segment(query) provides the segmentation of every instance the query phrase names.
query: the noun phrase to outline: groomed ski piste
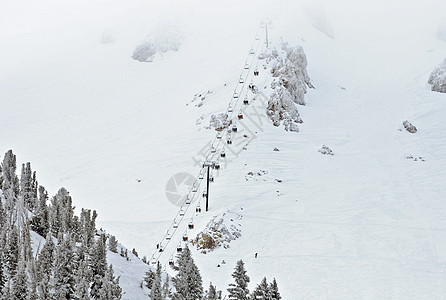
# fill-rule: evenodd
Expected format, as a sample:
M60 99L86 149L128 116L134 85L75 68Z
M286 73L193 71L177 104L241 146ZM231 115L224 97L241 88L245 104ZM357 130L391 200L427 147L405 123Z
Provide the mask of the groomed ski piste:
M262 20L271 21L269 32L272 47L280 45L281 40L303 47L308 59L308 73L316 89L307 91L307 106L298 108L304 123L299 125L299 134L272 126L266 118L236 121L240 131L244 121L251 133L236 132L232 137L243 137L239 153L231 155L226 144L226 161L220 157L221 170L213 170L214 181L210 186L210 211L205 213L202 183L183 220L159 259L165 266L175 252L193 216L194 229L187 232L190 240L215 216L230 216L224 220L240 229L241 237L230 242L228 249L220 248L205 254L192 250L206 287L210 281L224 291L232 280L231 274L237 260L244 259L252 290L265 275L270 280L276 277L283 299L442 299L446 291L445 261L446 251L446 155L446 95L430 91L427 81L430 72L445 58L446 44L436 33L444 24L445 3L433 0L424 3L386 2L361 3L325 2L233 2L195 1L189 5L162 2L121 4L90 1L74 3L44 1L37 7L25 2L2 2L7 9L1 11L0 96L3 152L11 148L20 160L30 161L51 195L61 186L68 188L76 206L98 209L98 223L128 248L137 248L140 257L158 255L156 245L162 241L180 208L167 200L166 191L168 180L181 172L198 176L210 142L215 140L217 131L206 129L211 115L226 112L236 88L240 88L240 73L250 75L243 82L249 85L253 70L243 73L246 61L256 60L257 54L249 54L258 31L260 50L264 45L264 31L258 27ZM131 59L134 48L149 36L179 31L179 50L156 55L152 63L142 63ZM123 299L140 299L144 293L138 290L145 266L132 259L133 278L119 256L109 255L126 293ZM269 95L271 78L259 61L260 75L252 79L261 93ZM407 119L419 129L414 135L406 132L401 124ZM323 145L329 146L335 155L323 155L317 151ZM244 92L239 92L239 102L233 109L233 118L239 113ZM191 185L178 186L178 195L188 195ZM258 98L246 107L252 110L263 101ZM104 33L115 42L102 44ZM204 100L191 101L199 94L206 95ZM217 150L209 161L215 161L221 153ZM195 217L198 203L203 211Z

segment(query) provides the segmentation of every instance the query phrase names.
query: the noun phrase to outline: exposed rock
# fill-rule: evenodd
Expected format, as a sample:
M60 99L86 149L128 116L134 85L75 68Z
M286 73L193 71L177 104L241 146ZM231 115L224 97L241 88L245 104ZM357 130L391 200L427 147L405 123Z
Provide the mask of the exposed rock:
M318 152L319 152L324 155L331 155L333 156L334 154L332 150L327 146L326 145L322 145L322 146L319 150L318 148Z
M403 123L404 128L409 132L411 133L415 133L417 132L417 128L407 120L406 119Z
M442 63L433 70L429 77L428 82L431 86L431 90L437 92L446 93L446 58Z

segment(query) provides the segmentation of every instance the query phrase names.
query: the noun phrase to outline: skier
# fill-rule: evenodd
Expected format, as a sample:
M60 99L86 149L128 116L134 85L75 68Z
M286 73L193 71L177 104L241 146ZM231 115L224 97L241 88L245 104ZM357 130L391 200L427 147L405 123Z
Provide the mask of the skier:
M255 258L257 258L258 254L259 253L255 253Z

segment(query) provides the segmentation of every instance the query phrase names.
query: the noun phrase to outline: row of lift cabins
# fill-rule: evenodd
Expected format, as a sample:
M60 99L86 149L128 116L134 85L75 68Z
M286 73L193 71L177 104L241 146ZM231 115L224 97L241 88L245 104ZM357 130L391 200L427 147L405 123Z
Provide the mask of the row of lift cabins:
M221 140L223 136L222 132L224 128L230 128L227 133L227 138L226 143L231 146L232 142L231 133L236 133L238 129L235 121L230 121L221 128L217 129L218 132L216 138ZM184 243L188 242L189 239L187 234L187 230L193 230L194 228L193 217L190 221L186 230L182 237L182 239L178 245L176 249L177 254L183 252L182 242ZM258 91L257 87L251 82L248 87L253 93L257 93ZM221 167L218 160L212 163L211 167L217 170ZM199 175L200 180L204 178L204 167L208 165L205 163ZM221 159L226 157L224 146L220 153ZM242 109L241 109L237 116L238 121L239 120L243 119ZM243 101L244 106L249 104L248 96L246 95ZM181 208L179 214L180 217L184 217L185 213L185 209ZM177 229L179 225L179 221L174 221L173 225L173 229ZM173 267L174 263L173 255L169 260L168 264ZM191 199L187 195L185 203L187 205L191 204ZM209 182L214 182L214 178L212 172L209 175ZM192 192L198 192L198 187L194 184L192 188ZM199 203L196 208L196 213L201 213L201 208ZM233 109L231 105L229 105L227 111L228 113L232 113ZM157 248L159 252L163 252L165 250L157 244ZM235 91L233 98L238 102L238 95ZM216 152L216 148L212 146L211 151L212 155ZM170 233L167 233L166 240L171 240L171 236ZM254 76L258 76L259 72L257 68L254 71ZM208 197L206 189L203 193L203 198ZM244 83L244 79L240 77L239 81L240 85ZM249 54L254 54L254 50L252 48ZM249 65L245 64L245 69L249 69ZM151 262L156 264L156 261Z

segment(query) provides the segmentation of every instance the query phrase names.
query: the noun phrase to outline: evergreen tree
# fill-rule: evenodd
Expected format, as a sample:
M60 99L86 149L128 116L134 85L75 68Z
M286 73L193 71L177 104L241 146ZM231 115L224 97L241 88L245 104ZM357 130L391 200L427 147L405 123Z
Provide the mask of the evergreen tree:
M218 300L218 294L215 286L210 283L209 290L207 291L206 298L204 299L209 300Z
M151 270L150 270L146 272L144 279L145 284L147 288L151 289L155 278L155 272L154 272Z
M31 165L28 161L26 164L22 164L22 168L20 182L20 194L24 202L26 208L33 212L36 205L37 200L36 197L35 188L36 184L35 180L36 180L35 172L33 173L31 169Z
M48 199L48 194L44 187L40 185L39 190L39 198L37 208L35 209L35 213L31 221L31 227L35 232L44 237L46 236L49 230L49 221L47 201Z
M151 300L162 300L161 280L161 266L159 262L158 262L154 280L153 279L153 283L151 287L151 291L150 296Z
M8 243L7 243L5 256L6 268L10 276L13 277L17 268L18 260L19 260L20 246L19 232L17 227L13 225L13 227L9 229L9 236Z
M282 299L282 298L278 290L278 286L275 278L274 278L272 283L270 284L271 300L278 300Z
M249 291L247 287L250 280L248 276L244 267L244 263L241 259L237 263L233 273L232 272L232 276L236 282L230 284L228 289L229 295L229 300L247 300L249 295Z
M13 278L13 282L11 300L27 300L28 296L27 285L28 287L27 280L27 275L26 270L25 263L22 259L18 265L17 270L17 271Z
M76 260L74 248L74 244L70 236L65 237L60 233L58 238L59 242L56 248L55 254L54 271L54 297L57 299L75 299L75 286L76 282L75 277L75 268Z
M104 277L103 278L102 287L99 293L99 299L104 300L117 300L121 299L122 295L122 290L120 286L119 285L119 277L115 278L113 269L112 265L110 265L106 272Z
M267 279L264 277L261 282L254 290L251 297L252 300L271 300L271 295L269 286L267 282Z
M94 245L94 246L90 255L90 265L93 275L93 284L91 285L91 289L90 294L92 298L97 299L100 297L100 291L102 287L103 279L102 279L105 275L107 269L105 240L106 238L103 233L97 240Z
M166 274L166 279L164 283L163 282L162 291L162 299L165 300L169 298L171 298L171 294L170 285L169 286L170 279L168 274Z
M82 300L90 300L89 292L90 280L91 276L91 271L88 267L86 260L81 260L79 264L77 275L76 279L75 292L77 299Z
M132 249L132 254L136 256L137 257L139 257L137 252L135 248Z
M5 155L1 166L2 170L2 179L1 177L2 184L1 188L4 196L6 200L6 211L11 212L18 198L20 189L19 184L19 180L16 174L16 157L10 149Z
M6 285L5 285L1 291L1 295L0 300L10 300L12 298L10 285L11 281L9 280Z
M202 279L198 269L191 255L190 249L186 245L186 247L183 251L179 256L177 261L178 263L178 273L174 279L173 278L173 283L176 291L173 295L172 300L189 300L202 299L203 295Z
M117 241L115 236L111 235L108 242L108 246L110 251L115 253L119 252L117 250L118 241Z

